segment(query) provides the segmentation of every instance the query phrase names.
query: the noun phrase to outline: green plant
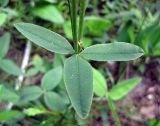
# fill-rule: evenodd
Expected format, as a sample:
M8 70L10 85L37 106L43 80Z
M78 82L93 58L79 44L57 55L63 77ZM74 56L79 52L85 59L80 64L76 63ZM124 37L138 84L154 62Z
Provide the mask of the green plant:
M22 72L18 66L11 60L6 58L5 57L9 49L10 39L10 35L9 33L5 33L1 38L0 36L0 49L1 47L0 54L0 69L8 73L9 74L11 74L17 76L22 74Z
M32 11L33 15L34 15L45 20L52 22L56 24L63 24L64 22L64 20L60 12L59 12L55 6L51 5L49 5L45 6L39 7L32 9L31 13Z
M83 38L83 34L84 16L88 0L82 0L80 3L80 7L79 26L77 20L78 5L79 1L75 0L68 0L68 4L70 11L71 24L73 40L74 47L72 47L70 43L63 37L60 35L42 27L33 24L27 23L19 23L15 24L15 26L19 32L20 32L31 41L36 44L52 52L63 54L73 55L67 59L64 64L64 80L67 91L73 107L77 113L81 118L86 118L89 113L92 101L93 93L93 71L91 65L85 60L106 61L125 61L134 60L139 57L143 55L143 50L137 46L127 43L121 42L117 42L106 44L99 44L88 47L83 50L82 49ZM52 85L49 85L48 89L52 87Z
M120 82L113 86L111 90L109 92L106 86L105 78L103 76L98 70L94 69L93 70L93 78L94 76L93 82L94 92L98 98L102 99L106 99L108 101L108 105L111 110L113 116L115 120L117 126L120 126L121 125L118 115L116 111L116 107L113 101L117 101L122 99L124 97L140 83L141 79L142 78L138 78L138 77L130 79Z
M151 126L159 126L160 125L160 121L155 119L152 119L148 121L148 125Z

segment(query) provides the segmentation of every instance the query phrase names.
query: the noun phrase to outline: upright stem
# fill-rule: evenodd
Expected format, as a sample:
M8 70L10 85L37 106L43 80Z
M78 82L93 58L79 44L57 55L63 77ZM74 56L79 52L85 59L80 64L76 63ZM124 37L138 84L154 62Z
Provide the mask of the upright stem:
M73 32L73 22L72 24L73 21L72 16L73 18L72 14L71 5L71 1L69 0L67 0L69 9L70 17L71 23L72 33L72 37L74 33Z
M83 35L83 31L84 19L86 9L87 1L88 0L81 0L80 3L80 13L79 26L78 37L78 41L81 41Z
M116 111L116 107L113 102L111 98L109 96L107 97L108 101L108 103L110 110L111 108L112 115L114 119L117 126L121 126L120 120L118 115Z
M72 28L73 34L74 48L77 54L78 52L78 43L77 30L77 0L71 0L71 9L72 23Z

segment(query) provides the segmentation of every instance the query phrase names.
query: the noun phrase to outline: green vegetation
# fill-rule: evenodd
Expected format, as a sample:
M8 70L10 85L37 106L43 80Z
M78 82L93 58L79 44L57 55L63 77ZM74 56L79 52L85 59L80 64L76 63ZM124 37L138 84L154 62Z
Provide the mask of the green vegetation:
M12 1L2 0L0 3L0 49L0 105L2 102L0 117L1 125L11 126L15 125L19 126L28 124L42 126L69 126L74 125L91 126L94 122L97 125L108 126L112 125L121 126L125 125L138 126L142 125L155 126L159 126L158 115L155 113L154 117L150 118L150 112L145 118L145 114L137 111L139 108L136 109L132 95L136 97L136 90L143 88L143 83L146 79L145 73L146 65L153 56L157 61L160 54L160 27L159 20L160 16L159 9L156 5L160 5L157 1L137 1L139 0L127 1L124 0L120 1L104 0L97 1L81 0L67 0L63 1L53 0L31 0L27 1L17 0ZM128 118L134 121L124 122L124 118ZM102 118L100 122L93 121L98 118ZM135 119L136 113L139 118ZM129 104L125 105L126 101Z

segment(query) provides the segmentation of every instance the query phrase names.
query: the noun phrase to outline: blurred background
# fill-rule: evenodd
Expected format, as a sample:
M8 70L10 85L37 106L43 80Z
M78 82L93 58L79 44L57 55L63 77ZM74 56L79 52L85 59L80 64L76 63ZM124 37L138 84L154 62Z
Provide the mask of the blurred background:
M145 55L137 60L128 62L97 62L91 61L92 66L95 68L94 75L94 96L90 114L88 118L84 120L80 119L75 113L68 98L62 79L63 77L58 80L52 80L57 82L53 88L44 90L43 83L47 83L48 79L62 77L61 73L54 71L59 71L59 66L63 66L63 62L67 58L61 55L49 52L44 49L32 44L14 28L14 24L18 22L27 22L36 24L42 26L60 34L67 38L72 44L72 34L69 16L69 10L67 4L67 0L0 0L0 126L116 126L108 105L107 100L103 95L107 90L112 92L114 101L122 126L160 126L160 40L160 0L90 0L86 12L84 28L84 34L83 47L85 48L91 45L114 42L128 42L139 46L144 49ZM50 70L54 70L53 74L48 74ZM20 73L25 71L24 76Z

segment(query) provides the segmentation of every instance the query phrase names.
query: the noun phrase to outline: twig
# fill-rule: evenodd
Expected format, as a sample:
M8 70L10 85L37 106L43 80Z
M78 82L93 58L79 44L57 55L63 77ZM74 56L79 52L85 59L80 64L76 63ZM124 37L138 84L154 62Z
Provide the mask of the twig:
M15 86L15 90L17 91L21 88L23 80L24 80L24 75L26 71L27 70L25 70L29 62L30 55L31 51L31 44L29 40L26 45L26 46L23 58L22 62L21 69L23 73L24 74L20 75L17 79L17 82ZM13 106L13 103L10 102L7 106L7 110L11 110Z

